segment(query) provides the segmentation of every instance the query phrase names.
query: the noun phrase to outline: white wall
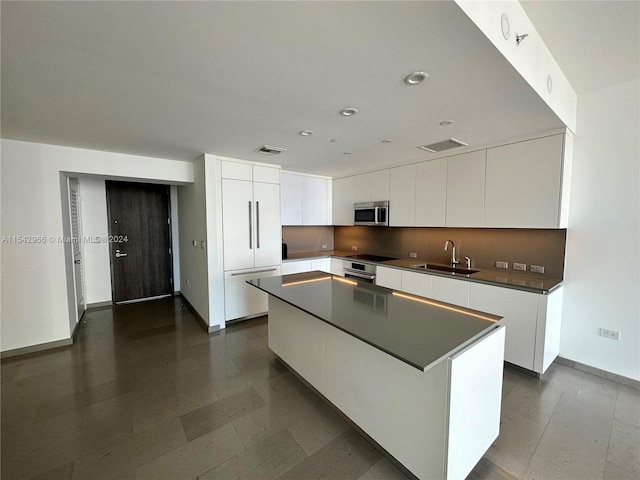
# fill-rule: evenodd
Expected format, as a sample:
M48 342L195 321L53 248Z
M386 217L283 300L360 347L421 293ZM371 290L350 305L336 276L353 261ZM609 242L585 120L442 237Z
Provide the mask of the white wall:
M640 146L639 142L640 122L640 79L637 79L578 96L577 125L575 139L568 229L561 355L566 358L633 379L640 380L640 169ZM621 341L612 340L598 335L600 327L621 331Z
M83 243L81 247L83 252L85 283L85 297L87 305L104 302L110 302L112 298L111 283L111 276L108 243ZM89 237L104 238L108 237L108 226L105 182L103 178L89 177L79 177L80 191L81 224L83 237Z
M179 228L179 247L181 282L181 293L205 321L209 322L209 306L207 298L208 287L207 238L205 198L206 193L204 156L194 160L194 184L178 187L178 214L180 219Z
M193 181L193 166L191 162L185 162L1 139L0 144L2 152L0 167L1 175L1 232L2 236L35 235L47 238L46 243L32 244L20 244L4 243L1 250L2 276L0 339L0 349L4 351L71 338L70 316L75 314L68 305L64 244L47 239L63 235L60 171L81 175L96 175L123 180L143 180L168 183L188 183Z

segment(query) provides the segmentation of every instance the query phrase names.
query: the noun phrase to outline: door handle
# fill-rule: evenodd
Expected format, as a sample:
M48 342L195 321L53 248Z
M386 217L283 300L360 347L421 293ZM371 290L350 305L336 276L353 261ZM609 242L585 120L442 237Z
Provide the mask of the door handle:
M259 250L260 246L260 218L259 205L259 201L257 201L256 204L256 227L257 233L256 231L257 239L257 247Z
M118 258L121 257L125 257L129 254L124 253L120 253L120 250L116 250L115 252L115 256Z
M252 210L251 201L248 202L249 222L249 249L252 249L252 233L253 235L252 228Z
M74 262L74 264L79 265L81 264L81 260L80 259L76 259Z

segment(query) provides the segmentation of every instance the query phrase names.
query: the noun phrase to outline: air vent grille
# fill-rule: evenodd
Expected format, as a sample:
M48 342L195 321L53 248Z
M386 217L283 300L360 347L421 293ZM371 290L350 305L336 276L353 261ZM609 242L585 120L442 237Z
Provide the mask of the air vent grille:
M467 146L469 145L453 138L450 139L434 143L427 145L420 146L421 149L426 150L430 152L435 153L450 149L455 148L462 146Z
M267 155L277 155L285 151L286 151L286 149L279 147L264 145L256 150L256 152Z

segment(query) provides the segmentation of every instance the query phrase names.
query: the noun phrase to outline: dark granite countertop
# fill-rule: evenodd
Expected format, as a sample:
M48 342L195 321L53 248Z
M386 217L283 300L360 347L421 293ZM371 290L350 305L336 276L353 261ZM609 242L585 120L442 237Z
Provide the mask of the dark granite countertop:
M540 294L548 294L562 285L562 280L545 277L533 274L514 273L510 270L480 270L476 273L469 275L454 274L435 270L429 270L415 269L416 265L427 263L427 260L409 259L398 259L384 262L364 262L385 266L404 269L415 272L458 279L459 280L480 283L525 291ZM357 253L335 250L324 250L316 252L307 252L290 254L288 259L283 261L291 261L325 257L335 257L350 260L347 256ZM357 262L363 262L360 258Z
M255 279L246 282L273 296L423 371L476 339L492 328L502 317L425 298L398 292L379 286L317 271L304 273Z

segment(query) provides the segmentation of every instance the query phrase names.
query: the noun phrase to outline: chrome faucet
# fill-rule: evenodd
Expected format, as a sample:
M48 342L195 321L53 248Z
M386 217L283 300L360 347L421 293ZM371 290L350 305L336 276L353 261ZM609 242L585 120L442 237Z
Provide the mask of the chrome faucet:
M465 259L466 269L469 270L471 269L471 261L470 257L466 256L464 257Z
M452 248L451 266L455 268L460 262L456 258L456 248L454 242L451 240L446 240L444 247L444 250L447 251L450 243Z

